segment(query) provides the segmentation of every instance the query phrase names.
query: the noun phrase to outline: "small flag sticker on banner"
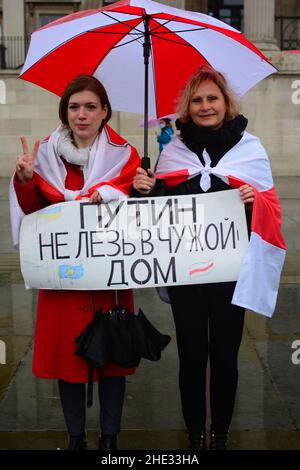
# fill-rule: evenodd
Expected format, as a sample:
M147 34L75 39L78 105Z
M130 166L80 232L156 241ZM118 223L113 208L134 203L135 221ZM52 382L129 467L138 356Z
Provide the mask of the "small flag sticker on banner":
M62 279L78 279L82 278L84 274L83 266L82 264L77 266L67 265L63 265L59 266L59 278Z
M40 218L50 220L55 220L61 217L62 215L61 210L61 206L57 206L53 207L49 207L44 209L38 213L38 218Z
M194 277L196 275L200 275L205 273L210 270L214 267L214 263L213 260L210 260L206 262L199 262L195 264L194 264L190 267L189 274L190 278Z

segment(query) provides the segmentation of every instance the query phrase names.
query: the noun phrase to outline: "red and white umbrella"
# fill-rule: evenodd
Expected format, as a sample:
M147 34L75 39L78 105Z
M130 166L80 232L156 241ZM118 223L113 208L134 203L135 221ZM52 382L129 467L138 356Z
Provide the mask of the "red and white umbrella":
M175 112L176 102L179 93L192 73L202 64L209 64L226 75L231 86L238 95L242 95L261 80L277 70L261 52L238 31L230 26L208 15L176 9L150 0L122 0L103 8L83 11L66 16L39 29L32 34L29 50L20 78L36 84L60 96L67 84L79 74L94 75L103 83L108 92L111 103L114 110L144 114L146 125L149 114L158 118ZM144 144L147 148L147 130Z
M150 128L157 126L159 121L158 120L157 118L153 116L149 116L146 125L147 123L147 127ZM139 127L143 127L145 126L145 122L143 118L138 124Z

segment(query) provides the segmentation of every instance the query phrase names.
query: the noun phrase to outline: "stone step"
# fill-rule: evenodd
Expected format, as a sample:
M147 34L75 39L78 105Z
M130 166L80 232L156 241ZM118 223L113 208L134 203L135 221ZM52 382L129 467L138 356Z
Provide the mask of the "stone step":
M23 282L23 277L20 269L19 254L18 252L0 252L0 283L19 283Z
M0 272L3 272L20 271L19 253L17 252L1 252L0 255Z

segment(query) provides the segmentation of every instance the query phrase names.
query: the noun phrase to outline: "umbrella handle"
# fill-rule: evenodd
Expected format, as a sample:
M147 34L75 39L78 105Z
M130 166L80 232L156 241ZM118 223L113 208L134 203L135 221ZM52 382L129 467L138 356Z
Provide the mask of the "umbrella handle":
M150 158L148 157L142 157L141 166L144 170L147 170L151 168L150 162Z

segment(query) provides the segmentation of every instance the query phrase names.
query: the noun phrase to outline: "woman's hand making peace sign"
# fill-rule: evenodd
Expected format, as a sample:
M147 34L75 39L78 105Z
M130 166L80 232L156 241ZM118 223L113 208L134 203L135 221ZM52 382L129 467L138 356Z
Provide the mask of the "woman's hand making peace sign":
M16 169L16 173L18 178L20 182L25 183L29 182L32 179L33 175L35 160L38 150L40 142L38 141L35 142L32 152L30 154L29 151L27 141L25 136L21 136L21 141L23 150L23 154L17 157Z

